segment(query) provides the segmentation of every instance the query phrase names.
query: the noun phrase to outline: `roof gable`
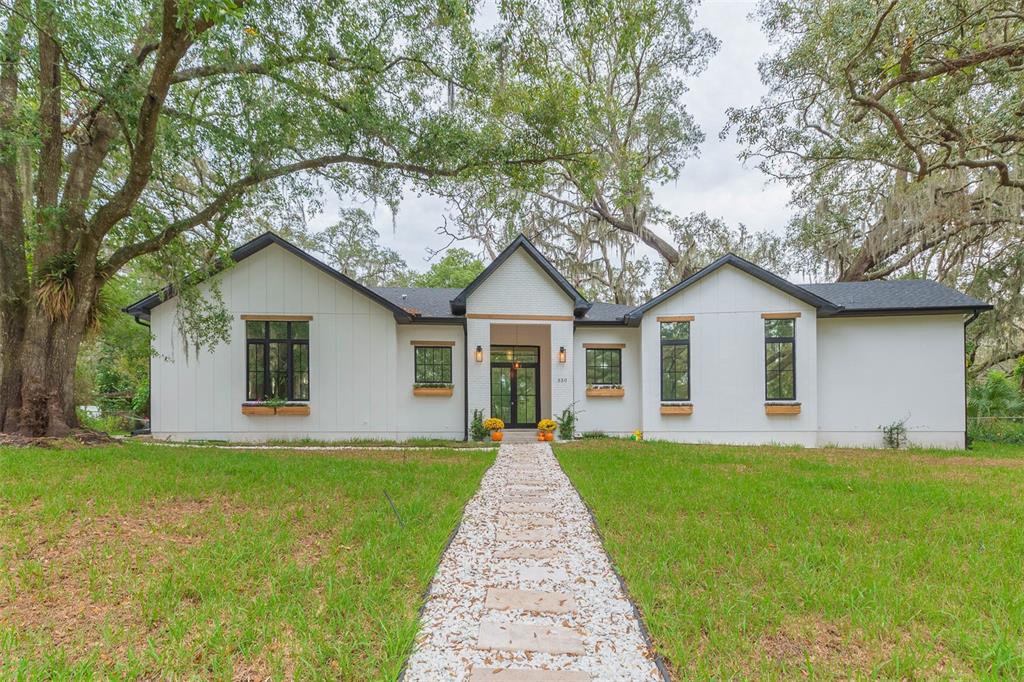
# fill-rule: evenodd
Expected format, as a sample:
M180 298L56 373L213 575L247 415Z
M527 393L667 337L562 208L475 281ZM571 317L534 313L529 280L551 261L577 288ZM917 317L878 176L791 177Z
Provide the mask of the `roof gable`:
M413 313L331 267L300 248L271 232L266 232L232 251L231 262L219 258L210 271L189 277L198 283L227 269L232 262L240 262L272 245L277 245L336 280L350 287L392 312L398 321L411 321L414 317ZM168 286L124 308L122 311L140 318L148 318L150 311L158 305L176 295L173 286Z
M536 248L521 232L470 284L451 300L450 308L453 315L465 315L468 297L477 289L516 252L521 249L554 281L557 286L573 300L573 312L575 317L583 317L591 305Z
M730 265L751 276L817 309L823 314L831 314L842 308L817 295L733 254L729 253L672 287L626 314L624 319L627 324L634 325L639 324L640 320L645 312L697 283L726 265Z

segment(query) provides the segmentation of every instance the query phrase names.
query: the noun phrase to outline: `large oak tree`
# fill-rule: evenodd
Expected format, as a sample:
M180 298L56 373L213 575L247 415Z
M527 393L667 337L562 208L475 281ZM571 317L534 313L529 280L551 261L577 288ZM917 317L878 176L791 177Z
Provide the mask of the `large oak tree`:
M125 265L141 259L187 288L187 272L212 265L243 225L314 203L324 187L393 202L410 179L428 188L439 178L500 178L501 182L528 184L543 176L545 160L579 158L570 116L550 115L560 92L542 79L519 80L515 96L503 96L496 61L475 36L471 6L459 0L127 0L74 3L55 0L2 0L0 12L0 430L60 434L76 423L73 396L75 360L84 335L98 316L104 285Z
M732 126L746 147L744 158L756 161L764 172L791 185L797 214L788 231L796 269L844 281L905 277L931 277L998 304L971 328L973 371L1024 354L1024 158L1024 10L1019 2L1004 0L766 0L759 6L764 29L775 45L759 66L768 93L757 106L730 112Z

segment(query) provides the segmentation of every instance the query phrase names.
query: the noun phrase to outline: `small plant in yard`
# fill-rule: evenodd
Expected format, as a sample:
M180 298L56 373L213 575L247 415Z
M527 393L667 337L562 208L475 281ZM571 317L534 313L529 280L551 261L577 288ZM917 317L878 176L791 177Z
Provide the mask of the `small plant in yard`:
M471 436L474 441L483 441L489 433L484 425L483 413L481 409L474 409L470 429Z
M638 441L643 441L643 432L639 429L634 431L631 435L631 440Z
M537 425L538 430L551 432L555 431L558 427L558 423L552 419L542 419Z
M893 449L899 449L905 446L907 438L907 431L906 427L907 417L893 422L888 425L880 426L883 437L883 442L886 448Z
M575 407L576 403L572 402L562 412L558 421L558 428L559 438L563 440L572 440L575 435L575 426L578 414Z

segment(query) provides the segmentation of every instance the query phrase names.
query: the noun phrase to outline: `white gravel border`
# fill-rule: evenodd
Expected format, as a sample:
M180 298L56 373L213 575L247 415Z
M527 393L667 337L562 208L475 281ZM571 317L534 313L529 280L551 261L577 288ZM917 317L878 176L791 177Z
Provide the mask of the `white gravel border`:
M546 443L502 444L496 461L483 478L480 489L467 505L460 527L441 560L421 616L421 628L403 677L404 681L465 680L473 667L570 670L587 672L594 680L663 680L631 605L594 529L591 515ZM585 653L578 655L476 649L481 621L562 626L576 631L582 637ZM574 613L559 614L485 609L484 602L488 587L570 593L579 607ZM496 552L520 547L554 549L554 557L546 559L498 559ZM529 542L496 539L511 530L551 532L548 539ZM506 507L524 502L551 504L555 511L540 513L511 513ZM550 519L555 525L530 525L530 519Z

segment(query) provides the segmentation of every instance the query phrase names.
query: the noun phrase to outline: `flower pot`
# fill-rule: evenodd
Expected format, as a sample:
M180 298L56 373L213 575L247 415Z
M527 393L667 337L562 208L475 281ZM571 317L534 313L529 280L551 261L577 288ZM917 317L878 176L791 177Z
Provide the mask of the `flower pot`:
M537 441L539 442L543 442L546 440L545 435L543 432L541 432L537 434Z
M491 440L495 442L502 441L503 437L503 433L500 431L493 431L491 434Z
M550 442L554 441L554 433L550 431L548 431L544 433L544 440L548 442Z

